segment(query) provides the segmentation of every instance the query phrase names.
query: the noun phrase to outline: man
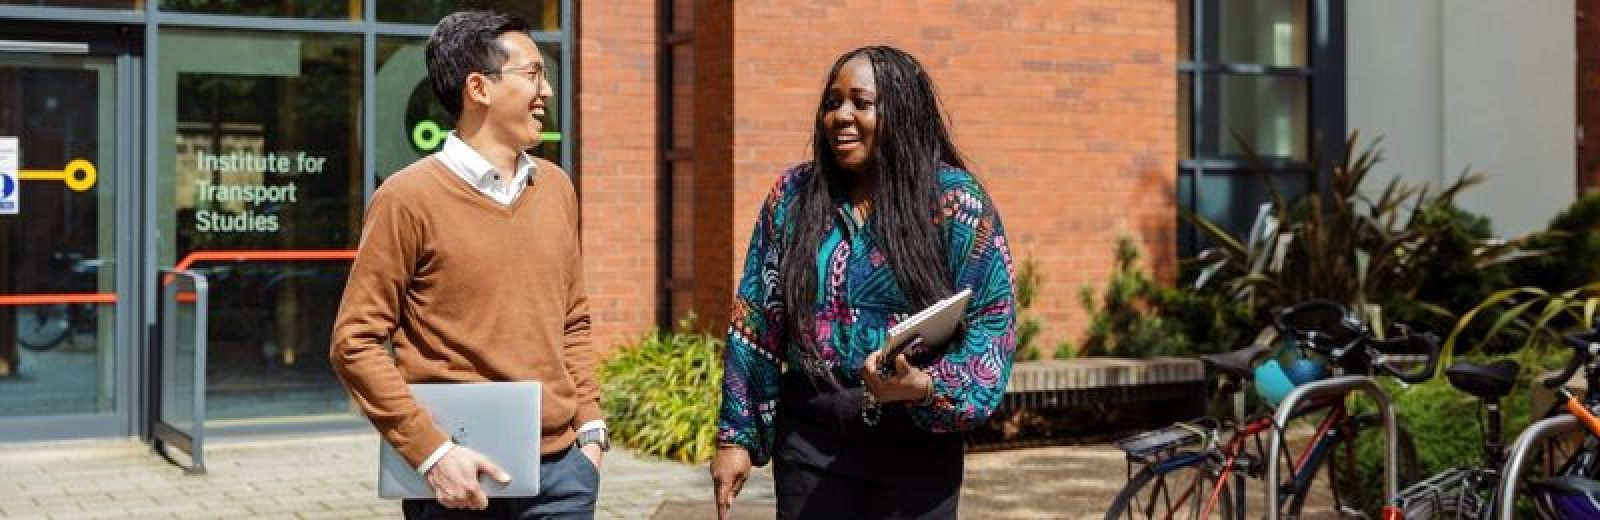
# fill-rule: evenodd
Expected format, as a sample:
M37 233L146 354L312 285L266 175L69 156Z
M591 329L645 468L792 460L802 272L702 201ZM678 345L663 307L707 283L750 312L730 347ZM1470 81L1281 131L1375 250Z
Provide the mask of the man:
M431 88L458 123L440 151L395 173L374 193L335 324L331 354L332 366L381 435L427 479L437 500L408 500L402 505L407 518L453 517L470 509L523 518L593 518L602 453L608 448L589 338L590 317L584 292L578 236L578 205L572 182L556 165L523 152L539 143L547 98L552 94L541 57L522 20L500 12L470 11L451 14L438 23L425 48ZM541 488L537 497L488 500L478 482L481 473L503 482L510 478L491 461L470 449L455 445L411 395L406 382L541 381Z

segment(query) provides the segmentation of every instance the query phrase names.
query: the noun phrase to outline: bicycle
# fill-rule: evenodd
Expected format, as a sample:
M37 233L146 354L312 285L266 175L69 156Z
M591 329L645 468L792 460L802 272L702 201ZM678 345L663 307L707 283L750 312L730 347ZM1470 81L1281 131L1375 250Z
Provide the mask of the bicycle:
M16 342L25 349L37 352L51 350L61 345L74 335L92 334L94 329L94 319L97 315L96 303L57 303L18 307L15 312L16 328ZM52 255L57 273L57 289L66 292L82 291L92 286L104 262L97 258L85 258L81 253L57 253Z
M1454 363L1444 371L1451 387L1477 398L1484 414L1480 416L1480 429L1482 433L1482 460L1477 466L1457 466L1425 478L1401 491L1393 505L1406 519L1439 518L1475 519L1492 517L1493 494L1497 491L1507 447L1501 442L1503 423L1499 401L1511 393L1521 366L1514 361L1504 360L1486 364L1480 364L1465 361Z
M1272 349L1258 344L1228 353L1201 356L1202 361L1220 376L1219 396L1234 398L1234 419L1206 417L1122 439L1115 444L1126 453L1129 479L1106 512L1105 519L1174 517L1242 519L1246 517L1246 479L1264 479L1265 465L1279 463L1268 458L1261 434L1281 431L1270 410L1240 419L1243 385L1256 378L1255 367ZM1273 325L1299 348L1323 355L1338 375L1344 372L1387 375L1413 384L1432 378L1440 343L1432 334L1412 334L1402 326L1400 338L1381 341L1339 304L1325 300L1311 300L1280 311ZM1291 418L1303 418L1314 413L1324 413L1307 448L1296 456L1284 448L1282 462L1292 468L1287 479L1268 488L1287 504L1286 518L1297 518L1305 505L1314 477L1338 446L1346 448L1347 462L1353 462L1354 436L1383 422L1379 414L1350 414L1341 395L1310 400L1293 410ZM1423 370L1407 374L1387 362L1382 348L1420 341L1430 350ZM1322 311L1334 311L1333 322L1312 326L1326 331L1295 326L1304 315ZM1335 508L1342 513L1356 512L1340 499L1341 490L1333 486ZM1402 459L1408 454L1414 466L1415 452L1401 434ZM1337 482L1336 464L1327 464L1331 484Z
M1544 379L1540 384L1557 392L1557 399L1539 421L1532 424L1520 434L1505 462L1501 481L1492 505L1498 518L1512 518L1516 510L1519 490L1525 490L1532 500L1533 509L1541 518L1556 519L1600 518L1600 483L1595 480L1600 474L1600 419L1591 411L1600 406L1600 363L1595 359L1600 352L1600 328L1582 333L1563 335L1563 343L1573 350L1573 356L1561 373ZM1588 387L1582 398L1574 397L1564 386L1581 367ZM1531 478L1524 475L1531 454L1536 452L1541 462L1541 475ZM1565 432L1583 432L1582 437L1574 449L1569 449L1569 443L1554 437Z

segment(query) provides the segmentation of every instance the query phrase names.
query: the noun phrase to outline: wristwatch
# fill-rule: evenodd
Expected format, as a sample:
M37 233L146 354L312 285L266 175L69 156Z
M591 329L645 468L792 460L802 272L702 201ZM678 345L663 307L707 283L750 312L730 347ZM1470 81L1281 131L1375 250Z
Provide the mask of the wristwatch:
M602 452L610 451L610 444L608 438L608 432L606 428L596 428L580 432L577 437L577 445L581 448L592 443L598 445Z

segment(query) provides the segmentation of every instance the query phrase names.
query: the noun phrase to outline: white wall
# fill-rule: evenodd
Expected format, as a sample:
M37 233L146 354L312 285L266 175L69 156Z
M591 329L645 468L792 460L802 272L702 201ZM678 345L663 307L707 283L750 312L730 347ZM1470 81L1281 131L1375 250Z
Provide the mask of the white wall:
M1387 158L1368 185L1375 190L1397 174L1410 183L1451 181L1466 167L1489 174L1488 181L1462 195L1463 207L1490 216L1498 234L1509 237L1541 228L1576 196L1574 3L1569 0L1349 0L1347 14L1347 92L1349 129L1360 130L1365 138L1383 135Z

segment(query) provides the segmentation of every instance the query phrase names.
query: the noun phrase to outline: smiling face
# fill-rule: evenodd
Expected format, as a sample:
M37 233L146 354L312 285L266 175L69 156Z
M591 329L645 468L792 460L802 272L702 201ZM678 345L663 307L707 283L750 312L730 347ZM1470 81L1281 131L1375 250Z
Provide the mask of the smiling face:
M547 81L542 57L535 44L527 34L517 31L503 34L496 39L506 54L504 65L485 85L488 96L488 102L485 126L493 129L494 133L520 149L532 148L540 142L547 99L553 94L552 87Z
M862 173L872 167L872 158L877 135L879 93L874 76L874 70L870 60L864 56L858 56L849 60L841 67L824 94L824 100L819 117L828 146L839 164L845 169L855 173Z

